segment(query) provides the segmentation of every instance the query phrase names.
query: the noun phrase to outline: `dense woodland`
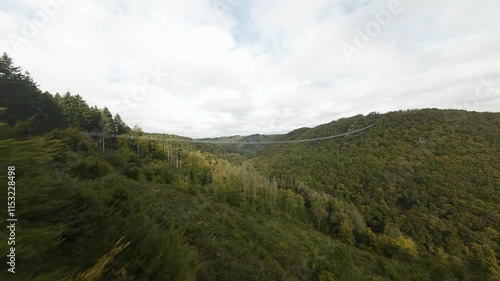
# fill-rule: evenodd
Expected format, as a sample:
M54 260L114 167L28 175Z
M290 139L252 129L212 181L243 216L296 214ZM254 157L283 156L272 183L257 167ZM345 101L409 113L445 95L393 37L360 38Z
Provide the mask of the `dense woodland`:
M302 128L284 135L223 138L240 141L299 140L340 134L375 124L371 129L340 138L317 142L262 145L203 144L185 143L186 138L170 135L150 135L137 126L131 128L106 108L91 107L80 95L42 92L29 74L16 66L5 53L0 59L0 149L1 177L6 183L7 167L16 165L17 214L18 218L16 275L1 268L0 280L334 280L500 280L500 114L431 109L402 111L345 118L313 128ZM170 141L152 141L146 139L90 137L82 132L97 132L120 135L165 137ZM0 231L0 252L4 257L8 251L7 231ZM6 229L6 214L2 212L0 229ZM1 201L6 202L6 192L2 192Z

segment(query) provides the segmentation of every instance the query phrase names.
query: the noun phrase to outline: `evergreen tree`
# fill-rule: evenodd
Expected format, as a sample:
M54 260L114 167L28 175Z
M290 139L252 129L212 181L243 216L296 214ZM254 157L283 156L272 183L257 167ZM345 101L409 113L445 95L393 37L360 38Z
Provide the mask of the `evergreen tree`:
M113 117L114 131L117 134L123 134L127 133L131 130L124 122L121 118L119 114L115 114L114 119Z
M24 130L17 133L21 135L32 135L43 134L53 129L62 127L62 113L56 104L54 98L48 92L42 93L27 72L23 73L21 69L14 65L13 61L5 52L0 59L0 106L7 108L2 118L8 125L12 126L19 122L25 122L26 125Z

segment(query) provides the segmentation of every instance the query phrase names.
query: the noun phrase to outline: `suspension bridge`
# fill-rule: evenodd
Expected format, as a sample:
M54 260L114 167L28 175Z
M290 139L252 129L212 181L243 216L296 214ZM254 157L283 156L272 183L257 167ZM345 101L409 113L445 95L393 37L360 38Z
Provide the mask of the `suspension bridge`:
M349 131L345 133L322 137L312 138L307 139L289 140L263 141L229 141L223 140L219 141L215 140L197 139L184 138L180 137L176 138L168 137L159 137L150 135L148 136L119 135L120 134L108 134L96 132L83 132L88 136L95 137L112 138L116 138L136 140L147 140L154 141L175 142L185 143L204 144L233 144L260 145L283 144L302 143L322 141L332 139L343 137L361 132L369 129L375 126L377 124L371 124L371 125L355 130Z

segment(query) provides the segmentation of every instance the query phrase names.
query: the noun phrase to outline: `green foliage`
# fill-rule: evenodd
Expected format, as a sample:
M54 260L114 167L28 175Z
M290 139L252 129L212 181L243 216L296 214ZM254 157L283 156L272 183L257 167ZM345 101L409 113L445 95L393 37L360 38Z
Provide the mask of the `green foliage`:
M112 250L99 259L95 265L91 268L85 271L78 274L73 280L84 281L92 281L99 280L104 273L105 270L108 265L113 262L113 261L117 255L130 245L130 242L125 244L121 244L122 238L117 242ZM120 275L124 276L126 274L126 270L119 270ZM69 281L73 278L68 278L63 281Z
M341 133L373 123L378 124L368 131L346 137L341 140L306 144L269 146L253 163L264 175L277 178L280 188L291 188L302 194L318 228L346 242L357 246L362 249L369 249L384 256L406 261L425 260L429 256L437 256L442 252L457 264L465 265L467 273L455 275L451 273L454 267L447 262L442 262L439 272L465 280L470 276L482 276L480 280L496 280L500 247L497 237L500 226L500 192L500 144L497 139L500 134L500 114L428 109L389 113L384 115L357 116L340 120L314 128L298 130L279 138L285 140L311 138ZM481 267L482 275L474 270ZM473 260L480 263L473 265L469 263ZM324 201L317 198L334 198ZM325 219L325 210L329 219Z
M212 168L210 164L201 153L202 152L196 151L198 152L189 152L186 158L185 163L185 168L189 178L193 183L198 184L205 185L211 182L211 178Z
M178 136L145 133L137 126L131 130L118 115L113 116L107 108L89 107L82 97L69 94L52 96L39 90L28 73L23 73L5 53L0 63L0 167L16 166L18 233L17 263L22 270L14 277L20 280L431 280L500 280L500 194L498 188L500 184L500 114L430 109L354 116L310 129L302 128L281 136L235 136L216 140L237 141L297 140L338 134L377 123L369 130L332 141L265 146L233 145L197 145L176 141L152 141L151 138L186 139ZM137 139L88 138L81 130L142 137ZM7 252L7 243L1 243L0 252ZM5 229L5 217L0 223L0 228ZM5 280L7 272L2 271L0 279Z
M25 122L23 125L18 127L15 136L27 136L44 134L55 128L63 127L62 120L62 112L55 102L52 96L48 93L44 93L38 89L37 85L26 71L24 74L19 67L14 66L13 60L4 53L0 60L0 107L6 108L5 112L2 112L1 117L2 121L13 127L19 122Z
M117 278L117 274L139 278L143 280L193 280L198 266L195 250L184 243L181 233L166 224L159 225L150 218L143 198L145 192L154 192L150 189L138 188L137 183L108 172L96 181L94 173L103 173L101 167L97 168L93 165L110 165L94 153L87 156L76 153L74 157L81 157L80 165L71 169L63 169L69 173L57 173L58 169L67 162L67 158L59 156L64 155L63 142L71 139L55 141L53 136L20 141L12 140L0 140L1 167L16 165L17 216L20 220L16 238L18 244L16 264L20 265L15 277L19 280L56 280L71 276L90 268L96 259L111 248L120 237L125 236L130 245L108 266L99 280L109 280ZM0 250L6 252L7 244L1 243ZM5 218L0 225L5 229ZM51 168L50 164L62 161ZM3 271L0 276L11 273Z

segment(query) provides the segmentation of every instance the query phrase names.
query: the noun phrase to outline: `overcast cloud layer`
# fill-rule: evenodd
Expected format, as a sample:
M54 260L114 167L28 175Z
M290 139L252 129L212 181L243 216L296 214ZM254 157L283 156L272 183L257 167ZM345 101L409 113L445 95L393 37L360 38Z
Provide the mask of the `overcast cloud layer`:
M124 0L18 0L0 2L0 51L5 51L46 90L52 93L69 91L82 96L90 105L107 106L114 113L119 113L129 125L139 124L145 131L171 133L193 137L262 133L281 133L300 127L317 125L353 115L423 107L456 108L479 111L500 111L500 2L496 0L463 1L451 0L375 0L371 1L343 0L192 0L186 1L144 0L140 1Z

